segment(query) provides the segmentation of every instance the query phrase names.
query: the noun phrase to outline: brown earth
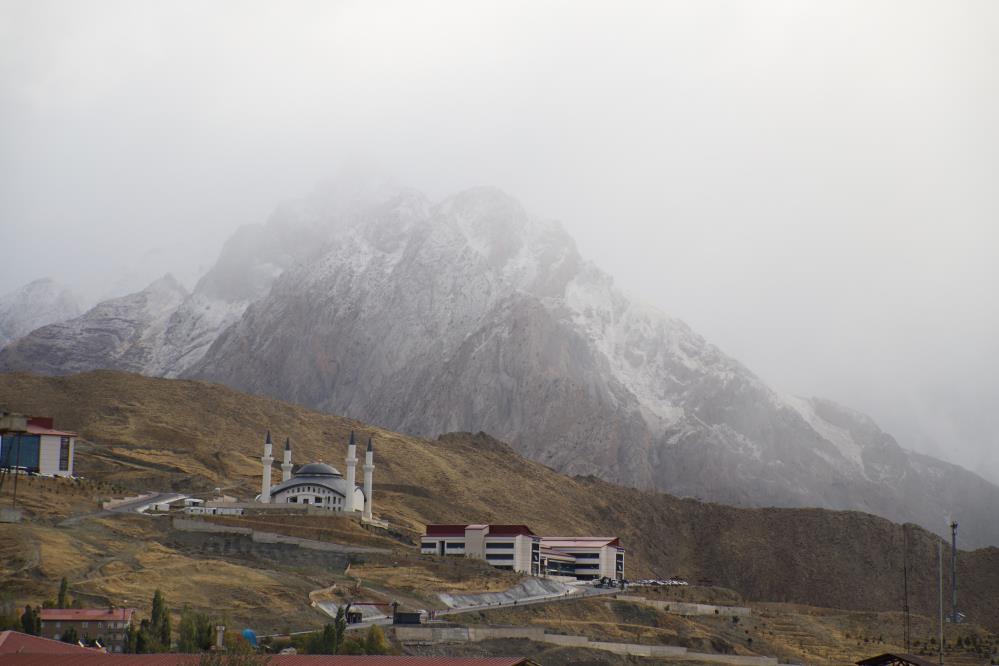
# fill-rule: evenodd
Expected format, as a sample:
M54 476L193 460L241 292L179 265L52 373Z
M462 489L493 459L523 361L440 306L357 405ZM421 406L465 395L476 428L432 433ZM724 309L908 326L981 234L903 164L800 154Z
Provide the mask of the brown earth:
M681 575L709 586L729 588L749 601L789 602L862 611L894 611L902 607L903 544L907 539L912 610L930 616L935 612L938 538L913 525L901 526L867 514L810 509L740 509L615 486L589 477L567 477L517 455L510 447L483 434L450 434L433 441L413 438L335 416L201 382L158 379L105 371L66 377L41 377L18 373L0 375L0 403L12 410L55 417L57 427L78 430L86 441L77 462L80 474L130 489L204 491L220 486L246 498L257 490L263 434L269 427L278 443L290 435L297 464L321 459L341 467L350 430L375 439L375 513L393 524L401 535L418 534L426 522L502 522L527 524L538 533L552 535L619 535L628 550L626 566L629 577ZM973 620L996 631L999 625L999 548L960 553L961 608ZM949 568L949 552L944 550L944 566Z

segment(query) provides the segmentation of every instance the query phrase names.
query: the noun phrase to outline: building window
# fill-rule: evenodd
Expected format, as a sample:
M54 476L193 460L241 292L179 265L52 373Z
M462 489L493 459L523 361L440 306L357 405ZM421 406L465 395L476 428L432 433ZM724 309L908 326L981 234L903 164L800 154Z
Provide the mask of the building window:
M576 559L596 559L600 557L600 553L591 553L582 552L578 553L573 554Z
M61 437L60 444L59 467L59 471L69 471L70 449L70 437Z
M465 543L461 542L446 542L446 549L455 549L464 548Z
M491 542L486 544L486 549L511 549L514 547L514 543L510 542Z
M487 559L492 560L512 560L514 556L512 553L487 553Z

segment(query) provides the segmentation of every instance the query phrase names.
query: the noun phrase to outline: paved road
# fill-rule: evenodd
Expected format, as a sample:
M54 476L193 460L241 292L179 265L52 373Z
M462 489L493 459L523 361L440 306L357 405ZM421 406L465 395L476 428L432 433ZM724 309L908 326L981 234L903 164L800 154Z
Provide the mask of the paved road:
M65 519L59 523L59 526L65 527L76 525L84 520L109 516L117 514L133 512L146 509L158 503L167 502L188 496L180 493L156 493L156 494L119 505L111 509L103 509L95 512L73 516Z
M140 512L151 508L157 504L169 502L188 497L188 495L179 493L156 493L151 496L134 500L126 503L121 504L109 510L110 512L115 513Z
M530 597L507 603L485 604L436 611L435 616L450 615L493 609L510 608L545 603L552 603L576 600L591 597L618 593L622 591L618 588L598 588L588 585L578 586L579 592L559 595L548 595L536 597Z

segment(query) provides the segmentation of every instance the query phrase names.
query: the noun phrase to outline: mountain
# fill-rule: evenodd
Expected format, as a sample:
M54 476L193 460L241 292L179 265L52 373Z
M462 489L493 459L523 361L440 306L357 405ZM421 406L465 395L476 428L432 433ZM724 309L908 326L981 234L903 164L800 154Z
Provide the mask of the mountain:
M615 287L612 279L579 255L571 238L555 223L531 218L516 200L492 188L465 191L434 205L417 192L401 191L377 202L334 235L321 257L288 270L185 374L319 408L424 437L455 430L483 430L510 442L518 451L566 473L596 475L609 481L741 505L812 506L861 510L942 530L947 515L960 515L973 543L999 543L999 527L989 515L999 504L999 488L958 467L907 452L865 416L827 401L781 395L681 322L635 302Z
M0 297L0 350L11 341L20 337L39 327L72 318L79 314L79 305L71 292L47 277L32 282Z
M912 612L934 616L937 599L937 537L914 525L898 525L868 514L817 509L737 508L619 486L591 477L569 477L519 455L509 446L484 434L453 433L431 440L416 438L341 417L199 381L159 379L101 370L62 378L15 373L0 374L0 402L13 410L52 415L59 426L79 431L83 440L75 459L81 473L94 482L108 480L134 491L151 489L210 492L219 485L244 498L259 491L263 432L268 428L280 438L291 437L294 463L343 460L350 430L375 438L374 511L402 532L420 531L427 522L525 523L540 534L619 535L625 548L628 577L683 575L693 581L708 579L751 600L785 601L846 609L897 611L901 606L903 544L907 543ZM999 629L999 607L993 602L999 587L999 548L959 552L960 604L972 622ZM950 567L949 549L944 550L944 567Z
M566 473L598 476L613 482L747 506L810 506L859 510L944 531L947 517L959 515L968 544L999 544L999 526L990 515L999 504L999 489L964 469L906 451L866 416L825 400L783 395L676 319L632 300L606 274L580 256L570 236L557 223L534 218L513 198L493 188L476 188L434 203L418 192L377 182L341 182L278 210L265 225L244 227L228 242L216 266L154 323L136 314L120 318L135 323L133 337L105 333L121 322L84 316L86 330L115 340L135 338L135 352L123 353L114 345L80 347L86 337L71 328L37 330L0 354L0 368L58 374L107 367L158 375L203 378L425 437L449 431L484 431L511 443L520 453Z

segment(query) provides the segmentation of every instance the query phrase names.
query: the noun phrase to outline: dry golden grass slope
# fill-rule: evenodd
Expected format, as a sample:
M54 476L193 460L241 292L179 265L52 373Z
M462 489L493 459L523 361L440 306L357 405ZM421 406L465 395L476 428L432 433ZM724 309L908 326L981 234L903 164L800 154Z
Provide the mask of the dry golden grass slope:
M90 443L77 461L83 474L143 488L191 490L233 485L244 497L257 490L263 433L269 428L278 442L291 437L296 464L320 459L341 467L350 430L374 438L376 454L375 513L405 528L418 529L426 522L510 522L527 524L539 533L554 535L619 534L628 550L628 575L634 577L678 574L733 589L748 599L873 611L892 611L901 607L903 532L908 532L912 605L915 611L932 615L936 598L936 537L915 526L900 526L867 514L813 509L739 509L615 486L592 478L569 478L517 455L511 448L485 435L452 434L433 441L412 438L358 422L202 382L159 379L102 371L66 377L42 377L19 373L0 375L0 404L17 411L54 416L58 427L78 430ZM962 580L962 608L978 623L999 630L999 548L963 552L958 562Z

